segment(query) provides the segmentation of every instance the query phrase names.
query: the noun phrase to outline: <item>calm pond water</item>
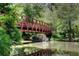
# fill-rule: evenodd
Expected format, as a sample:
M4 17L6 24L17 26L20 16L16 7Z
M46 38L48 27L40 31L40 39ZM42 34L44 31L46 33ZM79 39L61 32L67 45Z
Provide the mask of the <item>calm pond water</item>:
M42 42L34 43L26 44L14 46L11 47L16 48L29 47L34 47L42 49L48 49L55 50L56 48L56 52L53 54L51 55L70 55L67 53L71 52L75 52L79 53L79 42L65 42L55 41L51 41L49 42ZM64 51L70 51L65 53L64 52Z

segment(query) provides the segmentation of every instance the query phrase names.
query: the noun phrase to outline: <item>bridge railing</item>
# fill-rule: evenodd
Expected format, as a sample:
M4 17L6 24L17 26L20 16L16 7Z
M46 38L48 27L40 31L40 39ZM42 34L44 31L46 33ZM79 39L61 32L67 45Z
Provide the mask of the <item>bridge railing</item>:
M37 20L35 19L31 21L33 22L29 22L27 17L22 19L24 19L24 21L18 23L18 25L21 29L21 31L27 31L34 32L32 31L37 32L50 32L51 30L50 26L46 23L42 21Z

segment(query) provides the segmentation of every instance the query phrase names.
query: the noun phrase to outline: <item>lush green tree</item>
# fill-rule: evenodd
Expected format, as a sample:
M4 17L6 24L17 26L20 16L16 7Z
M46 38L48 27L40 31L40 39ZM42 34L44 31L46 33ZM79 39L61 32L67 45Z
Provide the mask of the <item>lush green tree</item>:
M66 33L67 33L69 37L69 41L72 41L72 36L73 38L72 33L74 36L74 32L73 25L75 25L74 22L75 21L78 19L78 13L79 7L78 9L78 4L48 4L49 9L52 11L52 16L53 14L52 19L53 20L52 23L53 26L56 34L58 32L60 31L61 33L62 31L63 35ZM64 37L65 37L66 36L64 36ZM63 33L63 32L64 32L64 33Z
M16 43L17 44L20 42L21 38L21 34L19 30L20 29L17 29L16 23L15 23L18 18L16 17L17 15L15 11L15 9L13 5L14 4L6 4L2 3L4 4L0 4L0 6L2 9L0 11L1 14L0 15L1 26L0 27L0 34L1 32L0 37L0 49L1 47L0 52L1 52L0 55L10 55L11 47L12 45ZM2 11L3 11L3 12L2 13ZM2 49L2 50L1 51L1 49Z
M41 17L42 16L41 12L43 9L41 5L35 4L25 4L24 7L24 14L29 17L30 17L29 20L30 21L35 18Z
M9 34L8 36L4 28L0 27L0 55L5 56L5 55L9 55L10 54L10 50L12 50L10 48L11 44L10 40L11 41Z

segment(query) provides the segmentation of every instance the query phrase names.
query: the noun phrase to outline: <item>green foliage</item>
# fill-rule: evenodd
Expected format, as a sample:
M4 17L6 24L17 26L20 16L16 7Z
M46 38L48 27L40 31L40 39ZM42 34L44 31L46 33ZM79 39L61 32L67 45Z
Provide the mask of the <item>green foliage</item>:
M16 44L20 44L21 37L21 33L19 29L16 28L14 29L13 30L10 34L12 36L10 36L13 42L16 42L15 43ZM13 43L13 44L14 44L14 43Z
M5 3L1 3L0 6L0 13L2 14L7 13L11 10L10 5L11 4Z
M63 38L59 33L57 34L53 34L53 38L56 40L61 40Z
M77 25L78 26L79 19L78 21L79 17L78 19L79 13L78 9L79 11L79 6L78 8L79 4L56 4L52 5L53 7L52 6L53 11L52 11L54 15L53 18L53 26L55 30L55 32L59 32L57 33L62 32L64 32L66 34L68 35L66 35L64 36L65 35L63 33L63 36L61 34L62 37L65 36L63 37L66 38L66 37L67 36L68 39L69 37L69 40L73 38L74 38L74 37L76 33L77 35L79 33L78 30L76 30L75 26ZM66 32L64 31L68 31ZM75 33L75 34L74 34L74 33Z
M25 15L30 17L29 21L30 21L34 18L37 18L42 16L41 13L41 12L43 8L40 6L36 4L25 4L24 9L24 13Z
M18 18L15 16L17 15L15 11L13 6L11 5L13 4L0 4L1 8L2 8L0 12L1 12L1 14L0 19L3 24L1 25L2 29L0 31L0 49L1 47L0 51L0 55L10 55L11 48L10 47L14 44L19 44L21 39L21 34L19 30L20 29L17 29L15 22L16 22ZM2 9L4 11L2 14ZM11 6L12 6L12 7L11 8ZM9 10L8 11L8 9L9 9Z
M34 47L22 47L20 48L12 48L15 50L13 50L11 55L14 56L27 56L31 54L32 53L34 53L42 49Z
M11 40L9 35L7 35L6 31L4 31L6 30L0 27L0 55L1 55L5 56L10 54L11 49L10 48L11 44Z

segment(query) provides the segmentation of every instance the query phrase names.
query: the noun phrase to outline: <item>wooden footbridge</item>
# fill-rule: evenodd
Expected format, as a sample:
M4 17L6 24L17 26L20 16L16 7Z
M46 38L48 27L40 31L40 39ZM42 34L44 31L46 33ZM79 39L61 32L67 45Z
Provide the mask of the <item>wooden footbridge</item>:
M51 26L50 26L46 23L45 22L33 19L31 22L29 22L27 17L25 16L23 17L24 21L18 23L18 26L22 32L38 32L47 33L51 33L52 29L51 30Z
M23 20L24 21L18 22L18 28L20 28L20 31L24 33L23 38L24 36L25 35L26 36L25 32L26 34L27 32L30 33L30 32L35 33L40 33L44 34L48 37L50 37L52 33L52 29L50 25L49 24L42 21L41 21L34 19L31 21L29 21L29 17L25 16L24 15ZM28 35L28 34L27 33L27 35Z

